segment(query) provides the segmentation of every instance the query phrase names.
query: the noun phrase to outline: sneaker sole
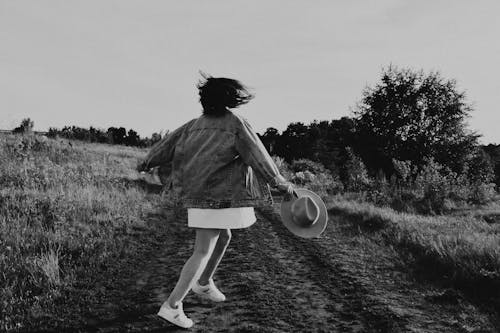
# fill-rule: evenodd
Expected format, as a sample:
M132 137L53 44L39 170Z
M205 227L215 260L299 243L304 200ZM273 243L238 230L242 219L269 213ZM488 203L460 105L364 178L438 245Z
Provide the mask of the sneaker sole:
M181 323L178 323L174 321L174 319L171 320L171 319L163 315L161 311L160 310L157 314L157 316L161 318L163 320L167 322L175 325L182 328L187 329L191 328L194 324L194 323L189 326L182 325Z

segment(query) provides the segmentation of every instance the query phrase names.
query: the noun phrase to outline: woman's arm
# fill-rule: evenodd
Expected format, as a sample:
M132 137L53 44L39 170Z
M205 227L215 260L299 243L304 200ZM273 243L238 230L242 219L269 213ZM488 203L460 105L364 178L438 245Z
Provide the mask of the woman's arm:
M255 170L260 173L271 186L276 187L281 191L285 192L289 192L293 191L291 184L280 174L279 170L264 146L260 139L245 119L241 118L241 125L238 129L235 145L237 150L245 164L249 165Z
M138 164L137 169L139 171L147 171L155 167L169 163L173 158L175 150L176 143L186 127L190 123L187 123L172 132L168 134L153 146L143 161Z

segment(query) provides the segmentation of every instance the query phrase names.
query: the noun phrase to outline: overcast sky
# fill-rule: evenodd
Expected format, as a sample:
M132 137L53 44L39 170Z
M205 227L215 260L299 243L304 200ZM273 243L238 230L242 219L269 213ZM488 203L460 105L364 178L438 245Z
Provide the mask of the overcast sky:
M237 111L247 118L258 132L272 126L282 131L292 121L330 120L351 115L350 110L359 100L364 86L376 84L383 67L390 64L428 71L439 70L445 78L454 78L476 108L469 122L471 128L483 134L482 143L500 143L499 123L500 85L500 1L403 1L389 0L379 1L298 1L288 0L236 1L174 1L84 0L78 1L0 0L0 128L9 129L17 126L23 117L32 117L38 130L69 125L101 127L118 126L135 129L142 135L175 128L200 114L196 85L200 69L212 75L236 78L253 88L257 98Z

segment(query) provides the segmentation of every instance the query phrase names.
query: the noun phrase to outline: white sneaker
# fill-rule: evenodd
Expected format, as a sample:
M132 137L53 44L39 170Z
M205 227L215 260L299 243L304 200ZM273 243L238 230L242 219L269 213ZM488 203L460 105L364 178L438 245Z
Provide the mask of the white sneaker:
M193 326L193 321L186 316L183 311L183 306L181 302L178 303L178 307L175 309L171 307L168 302L164 302L159 311L157 315L171 323L183 328L189 328Z
M203 297L213 301L216 302L221 302L226 300L226 298L224 294L215 286L213 279L209 279L209 284L205 286L201 286L198 281L195 282L192 288L193 292Z

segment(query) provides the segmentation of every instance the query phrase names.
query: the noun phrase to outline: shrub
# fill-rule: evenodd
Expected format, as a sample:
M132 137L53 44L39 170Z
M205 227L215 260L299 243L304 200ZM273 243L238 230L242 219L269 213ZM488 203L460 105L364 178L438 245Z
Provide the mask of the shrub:
M371 179L369 178L367 169L361 158L354 153L351 148L347 147L346 149L348 157L345 167L346 173L346 188L350 191L361 191L365 190L369 188L371 184Z
M33 122L30 118L26 118L22 120L19 126L15 128L12 132L15 133L19 133L28 134L32 132L34 127L34 120Z
M321 196L325 197L331 194L336 194L343 191L343 185L341 181L321 164L307 159L302 159L294 161L289 165L281 157L272 157L278 167L282 175L298 187L305 187L317 193Z
M281 157L277 156L272 156L272 158L277 167L281 174L282 175L288 180L291 180L293 173L291 169L289 164Z
M370 193L367 197L368 200L382 206L389 206L399 211L428 214L438 214L445 213L464 205L471 204L484 204L493 199L495 195L494 184L485 183L477 180L473 181L469 180L468 173L458 174L443 166L431 159L427 159L424 164L419 170L408 161L393 160L395 173L389 182L379 176L374 180Z
M415 170L412 165L411 161L401 161L394 159L392 159L393 166L395 171L395 175L400 179L403 184L408 184L411 179L412 175L415 174Z
M495 187L496 187L495 183L490 183L474 182L470 188L470 193L468 198L471 203L478 204L485 204L492 201L496 195Z
M456 175L433 160L429 159L417 175L415 181L414 188L420 198L421 196L420 205L424 211L431 212L442 213L445 199L450 196L452 179Z
M297 172L303 172L307 171L313 174L318 174L327 172L326 168L320 163L312 161L308 159L300 159L292 161L292 162L290 167L292 171Z

